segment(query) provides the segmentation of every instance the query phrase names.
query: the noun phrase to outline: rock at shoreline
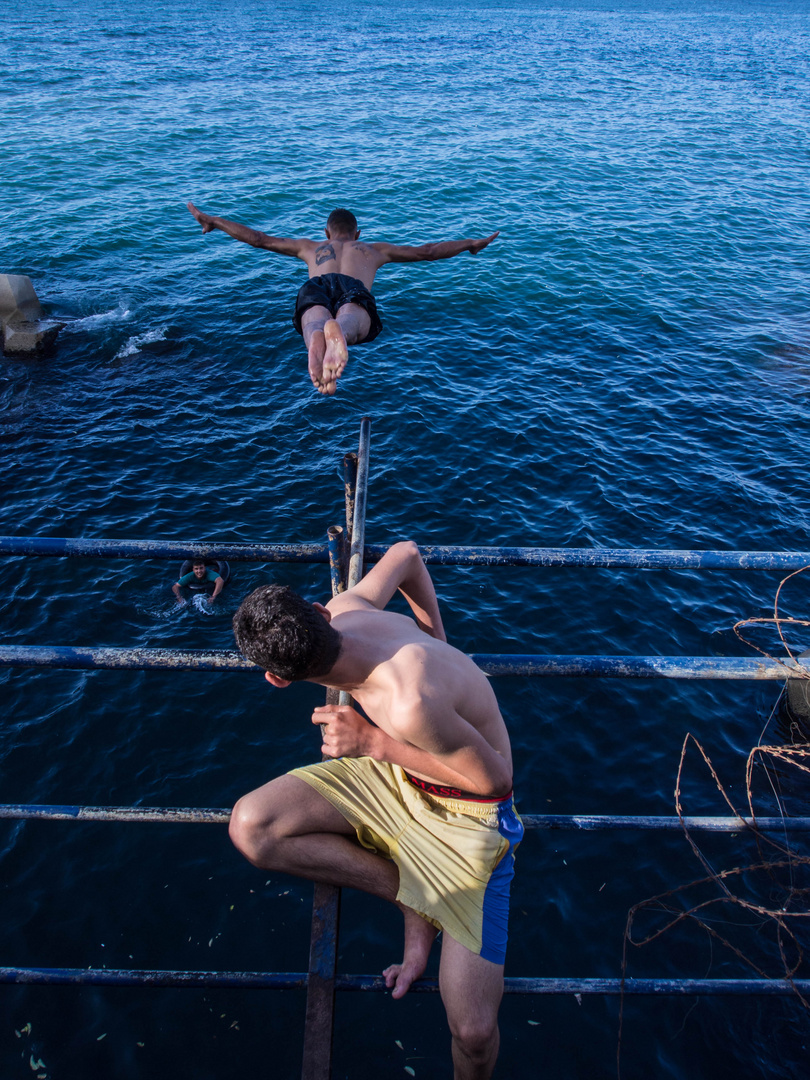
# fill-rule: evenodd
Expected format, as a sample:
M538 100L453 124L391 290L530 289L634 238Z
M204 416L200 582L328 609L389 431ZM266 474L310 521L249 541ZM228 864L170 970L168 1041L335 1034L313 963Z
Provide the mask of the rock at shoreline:
M46 319L31 280L27 276L0 274L0 317L3 334L3 353L8 356L37 356L47 351L54 345L59 331L65 325L57 320Z

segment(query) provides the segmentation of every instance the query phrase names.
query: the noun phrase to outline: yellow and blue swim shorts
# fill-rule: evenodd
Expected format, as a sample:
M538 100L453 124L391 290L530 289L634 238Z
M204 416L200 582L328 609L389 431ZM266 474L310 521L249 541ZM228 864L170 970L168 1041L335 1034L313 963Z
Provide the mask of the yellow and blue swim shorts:
M355 829L362 846L396 863L400 877L397 901L409 906L475 954L500 965L504 962L507 939L510 884L514 873L514 852L523 835L523 826L511 795L495 800L429 783L406 773L401 767L364 757L334 759L290 771L322 794Z

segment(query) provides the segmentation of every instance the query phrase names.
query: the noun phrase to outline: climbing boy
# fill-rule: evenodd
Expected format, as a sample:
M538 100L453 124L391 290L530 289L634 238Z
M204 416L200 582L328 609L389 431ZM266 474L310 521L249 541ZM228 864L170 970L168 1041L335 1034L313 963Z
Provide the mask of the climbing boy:
M280 689L301 680L349 692L371 722L349 705L316 707L311 720L323 726L323 751L331 760L293 770L239 799L229 826L234 844L254 865L326 883L357 888L394 903L404 916L404 958L383 973L394 998L400 998L423 972L437 931L443 930L439 985L451 1032L455 1080L487 1080L495 1065L499 1042L497 1018L502 992L510 888L516 847L524 832L513 803L511 750L506 728L489 681L468 656L447 644L433 584L415 543L396 543L357 585L323 605L306 601L283 585L264 585L245 599L233 619L236 643L242 653L264 669L267 682ZM384 610L397 591L404 596L415 618Z

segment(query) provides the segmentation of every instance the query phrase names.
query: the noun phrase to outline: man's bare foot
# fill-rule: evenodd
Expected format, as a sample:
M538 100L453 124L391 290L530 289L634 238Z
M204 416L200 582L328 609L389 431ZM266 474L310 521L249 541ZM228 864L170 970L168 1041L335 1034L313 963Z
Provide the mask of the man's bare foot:
M404 996L415 979L419 978L424 972L432 945L438 933L438 929L413 910L399 904L403 912L405 925L403 961L399 964L394 964L385 969L383 974L387 988L392 989L392 998L398 999Z
M318 393L324 394L328 392L324 382L323 365L326 346L323 331L316 331L311 335L308 351L308 369L311 380Z
M213 224L210 216L197 209L192 202L188 202L187 207L192 214L201 225L203 233L207 233L213 230Z
M323 382L326 394L335 394L337 380L341 375L346 366L348 359L348 351L345 338L342 329L336 320L328 320L325 324L323 330L326 345L326 349L323 361Z

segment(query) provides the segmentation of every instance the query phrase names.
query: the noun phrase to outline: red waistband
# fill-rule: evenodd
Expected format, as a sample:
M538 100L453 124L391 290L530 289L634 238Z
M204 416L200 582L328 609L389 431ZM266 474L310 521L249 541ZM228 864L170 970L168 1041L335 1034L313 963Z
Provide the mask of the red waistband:
M513 791L503 796L489 797L465 791L455 787L437 784L414 776L403 770L405 776L409 782L427 794L439 798L495 804L512 798Z

